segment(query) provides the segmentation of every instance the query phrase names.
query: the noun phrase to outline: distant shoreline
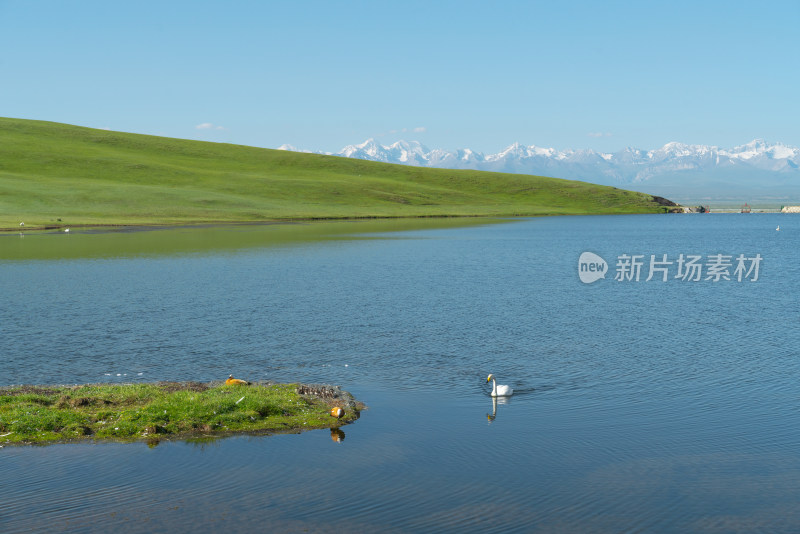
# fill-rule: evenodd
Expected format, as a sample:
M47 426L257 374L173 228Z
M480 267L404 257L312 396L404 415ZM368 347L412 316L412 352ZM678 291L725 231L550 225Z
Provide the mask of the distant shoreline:
M652 214L656 215L678 213L677 211L662 211L664 212L646 213L635 212L627 213L548 213L505 215L487 215L483 214L465 215L360 216L326 217L316 217L262 220L223 221L215 220L189 222L161 223L157 222L147 223L111 223L67 224L31 226L27 225L18 227L0 227L0 233L62 231L68 228L85 230L102 229L111 232L117 231L121 233L152 230L210 228L215 228L229 226L259 226L291 224L303 224L319 222L375 221L439 219L495 219L506 218L510 219L521 218L569 216L596 215L641 215Z

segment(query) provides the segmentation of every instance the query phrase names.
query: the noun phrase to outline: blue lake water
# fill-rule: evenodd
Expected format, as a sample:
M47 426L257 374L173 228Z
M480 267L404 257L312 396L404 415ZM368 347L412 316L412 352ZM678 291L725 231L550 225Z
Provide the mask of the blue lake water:
M395 222L303 225L304 238L275 239L285 225L163 230L127 233L0 235L0 385L222 379L231 373L251 380L337 383L370 406L337 444L327 430L267 437L239 436L209 443L163 442L159 445L102 443L0 448L0 531L137 532L203 530L309 532L617 532L624 531L731 532L800 531L800 391L798 384L800 217L777 214L559 217L401 227ZM578 257L589 250L608 262L607 277L587 285L579 280ZM622 255L642 255L640 281L613 279ZM702 276L699 281L677 279L679 256L701 255ZM512 398L494 404L485 380L489 372L515 389ZM731 256L727 279L706 279L713 255ZM660 261L666 253L668 281L648 278L651 254ZM757 271L736 276L737 256L762 258Z

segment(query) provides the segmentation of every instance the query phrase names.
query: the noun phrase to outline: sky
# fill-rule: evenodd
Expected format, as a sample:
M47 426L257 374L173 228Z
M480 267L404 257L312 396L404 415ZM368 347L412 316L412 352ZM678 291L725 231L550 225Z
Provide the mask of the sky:
M120 131L275 148L285 143L304 149L334 152L372 137L382 144L414 139L433 149L469 148L486 153L497 152L515 142L559 149L591 149L608 152L630 147L653 149L673 141L731 148L758 138L800 147L800 67L800 1L579 1L513 2L406 0L400 2L294 1L72 1L0 0L0 116L52 121Z

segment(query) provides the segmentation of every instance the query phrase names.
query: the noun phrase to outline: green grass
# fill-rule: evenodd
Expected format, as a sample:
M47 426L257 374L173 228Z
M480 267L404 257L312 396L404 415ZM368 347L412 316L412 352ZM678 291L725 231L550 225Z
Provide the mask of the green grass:
M106 131L50 122L0 118L0 228L17 228L22 220L28 227L121 224L169 224L326 218L455 216L491 216L628 213L657 213L665 211L651 196L588 183L534 176L461 170L430 169L268 149Z
M342 401L324 401L312 396L297 394L297 384L211 386L203 383L160 383L156 384L105 384L49 387L33 386L19 386L0 389L0 443L34 443L86 439L141 440L156 440L167 437L187 437L242 432L282 432L318 428L337 427L357 419L362 405L347 406L345 418L335 419L329 413L332 405L343 405Z

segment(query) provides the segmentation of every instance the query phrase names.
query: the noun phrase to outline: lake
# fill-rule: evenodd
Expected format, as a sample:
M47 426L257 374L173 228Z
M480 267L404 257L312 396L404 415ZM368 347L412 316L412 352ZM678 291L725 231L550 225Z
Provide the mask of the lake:
M800 217L777 214L696 214L310 223L116 231L0 235L0 385L224 379L229 374L251 380L337 383L369 406L338 442L328 429L278 436L240 436L211 441L163 441L153 448L145 444L94 443L0 447L0 532L143 532L204 530L298 532L795 532L800 530L800 420L799 357ZM578 262L585 251L593 255L604 277L584 284ZM513 397L492 402L487 374L514 388Z

